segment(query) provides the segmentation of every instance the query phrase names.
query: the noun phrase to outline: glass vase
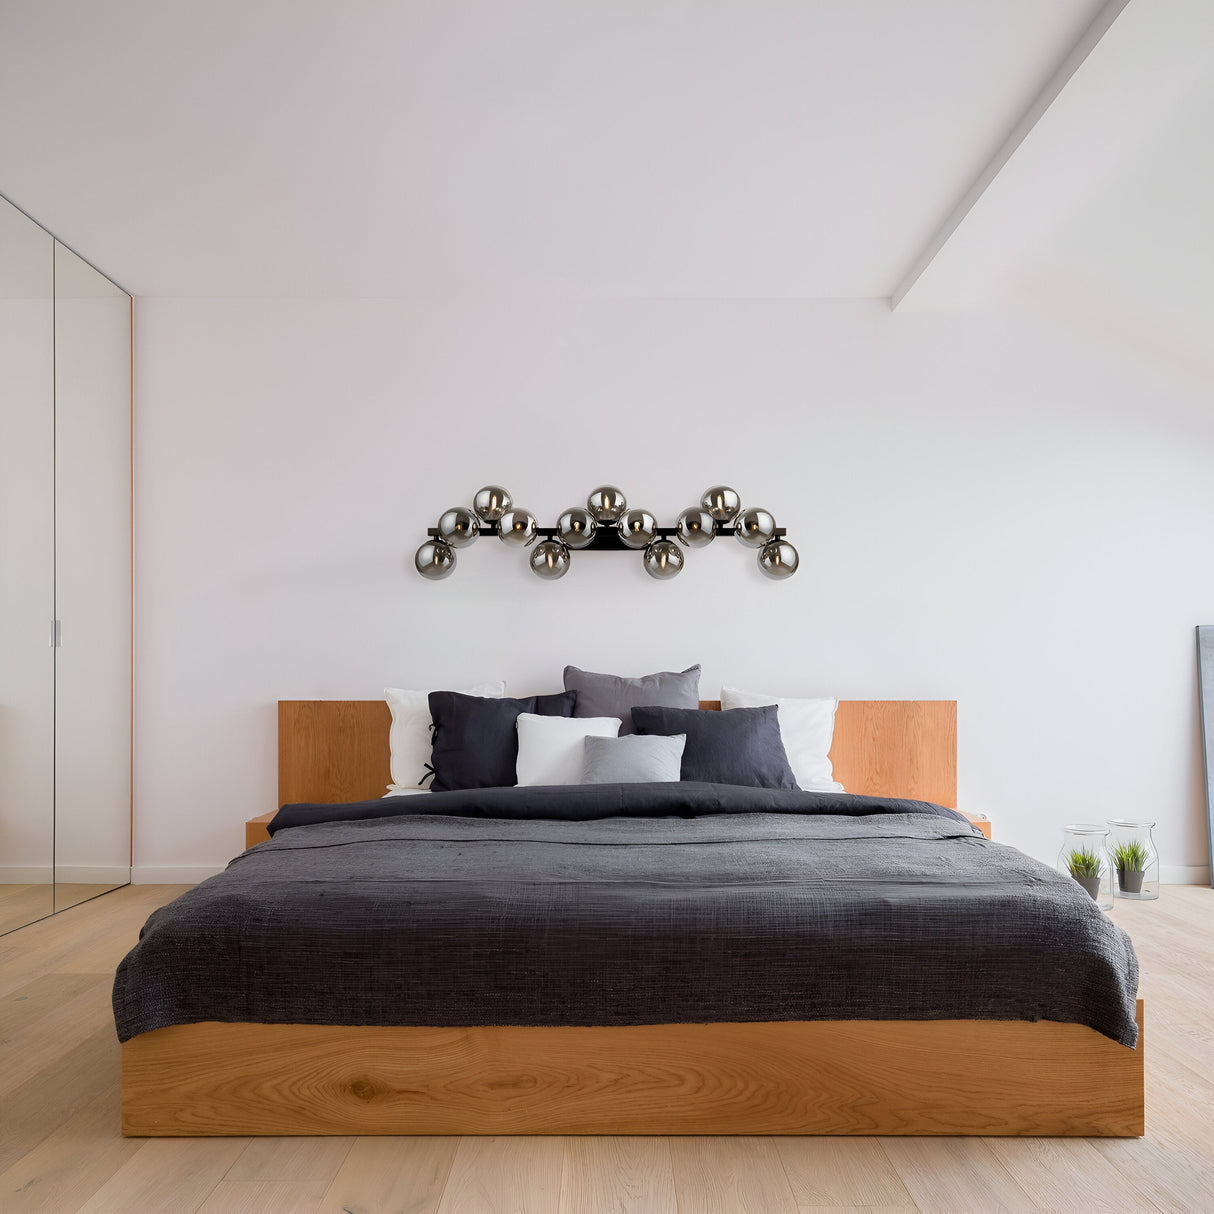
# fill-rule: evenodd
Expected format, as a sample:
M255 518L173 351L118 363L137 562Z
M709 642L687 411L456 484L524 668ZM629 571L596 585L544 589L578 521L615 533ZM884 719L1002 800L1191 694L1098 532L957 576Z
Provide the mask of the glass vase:
M1105 825L1080 823L1066 826L1063 831L1063 843L1058 856L1057 866L1060 872L1070 877L1083 887L1103 911L1113 907L1113 867L1107 847L1109 828Z
M1153 900L1159 898L1160 870L1158 853L1151 835L1155 822L1124 819L1109 820L1109 854L1113 869L1117 897L1133 900Z

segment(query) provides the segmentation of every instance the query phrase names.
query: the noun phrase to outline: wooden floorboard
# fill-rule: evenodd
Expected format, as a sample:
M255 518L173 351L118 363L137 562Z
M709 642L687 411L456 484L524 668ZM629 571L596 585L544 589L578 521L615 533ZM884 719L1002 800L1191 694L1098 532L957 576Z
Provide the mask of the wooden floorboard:
M675 1209L675 1186L669 1141L664 1137L622 1136L566 1137L560 1214L601 1214L605 1210L617 1214L660 1214Z
M775 1137L679 1137L668 1140L673 1160L678 1214L771 1214L799 1214L788 1177L781 1163Z
M777 1150L799 1208L825 1208L851 1205L858 1206L913 1207L913 1201L900 1174L886 1154L879 1138L783 1137L777 1140Z
M313 1214L328 1188L323 1182L307 1181L232 1181L224 1179L214 1188L206 1200L198 1209L197 1214Z
M431 1136L414 1138L365 1136L356 1140L318 1207L317 1214L376 1214L381 1211L397 1214L437 1214L460 1139L456 1137Z
M1077 1211L1091 1208L1096 1193L1101 1204L1111 1210L1152 1212L1160 1209L1151 1198L1100 1154L1092 1141L1084 1140L1060 1150L1058 1138L991 1138L983 1141L1009 1175L1039 1210Z
M939 1142L918 1138L890 1138L883 1141L884 1150L901 1177L918 1208L938 1214L970 1214L976 1210L996 1214L1034 1214L1039 1208L1024 1189L1002 1165L984 1140L975 1138L952 1138Z
M39 885L17 884L0 885L0 935L19 929L52 913L54 909L54 886L48 883Z
M564 1138L552 1136L496 1137L487 1136L460 1138L437 1214L559 1214L564 1156Z
M95 1214L110 1210L200 1214L478 1214L707 1214L780 1213L1040 1210L1137 1212L1214 1211L1214 892L1204 887L1165 888L1159 903L1117 903L1112 918L1132 933L1142 966L1141 992L1148 1001L1147 1134L1143 1139L506 1138L121 1139L118 1116L118 1046L105 997L113 971L149 913L182 888L137 886L122 889L10 934L0 942L0 1055L12 1064L0 1069L0 1209L7 1214Z

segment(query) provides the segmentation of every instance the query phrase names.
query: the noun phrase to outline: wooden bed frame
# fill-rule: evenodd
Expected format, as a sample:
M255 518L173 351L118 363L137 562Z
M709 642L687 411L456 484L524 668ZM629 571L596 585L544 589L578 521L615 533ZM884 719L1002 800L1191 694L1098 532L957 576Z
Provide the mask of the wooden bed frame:
M1130 1051L1085 1026L1044 1021L838 1021L581 1028L528 1027L404 1028L202 1023L154 1030L122 1044L124 1135L582 1134L1043 1135L1139 1136L1144 1133L1143 1005L1139 1000L1139 1046ZM850 791L956 803L956 704L949 701L846 701L839 704L831 757L837 776ZM364 800L381 795L388 781L388 711L382 701L292 701L279 703L279 802Z

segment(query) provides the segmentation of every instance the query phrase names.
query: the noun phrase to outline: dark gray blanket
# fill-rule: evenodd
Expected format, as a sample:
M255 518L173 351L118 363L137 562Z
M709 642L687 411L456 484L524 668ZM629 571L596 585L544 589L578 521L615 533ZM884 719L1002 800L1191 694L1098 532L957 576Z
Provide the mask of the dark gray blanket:
M648 799L651 816L586 817L582 790L483 790L462 802L454 792L365 803L386 815L293 826L239 857L226 870L153 914L115 976L114 1011L120 1040L171 1024L205 1021L379 1025L584 1025L828 1019L1047 1019L1085 1024L1126 1045L1134 1045L1137 965L1131 943L1075 882L1014 849L987 841L952 812L919 803L813 794L743 789L674 785ZM287 820L350 815L348 807L294 808ZM529 816L563 801L574 820ZM702 812L687 807L733 803L737 812ZM605 792L621 806L634 794Z

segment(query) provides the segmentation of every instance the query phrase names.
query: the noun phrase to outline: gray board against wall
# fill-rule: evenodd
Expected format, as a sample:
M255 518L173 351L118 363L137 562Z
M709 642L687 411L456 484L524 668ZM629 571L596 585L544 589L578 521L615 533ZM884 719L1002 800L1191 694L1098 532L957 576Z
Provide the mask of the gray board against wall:
M1211 861L1211 886L1214 887L1214 625L1196 627L1200 709L1206 796L1207 822Z

